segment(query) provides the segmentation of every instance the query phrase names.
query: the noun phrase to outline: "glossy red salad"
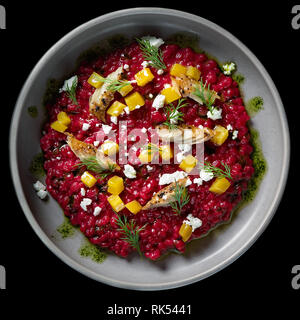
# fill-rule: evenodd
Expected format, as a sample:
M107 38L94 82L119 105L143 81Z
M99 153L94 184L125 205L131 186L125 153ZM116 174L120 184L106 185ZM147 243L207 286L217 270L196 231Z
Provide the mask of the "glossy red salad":
M83 61L71 78L65 81L58 94L55 102L47 105L49 118L43 129L43 135L40 142L45 161L47 191L56 199L73 225L78 226L90 242L124 257L135 251L155 261L170 250L184 252L187 243L206 234L217 225L230 219L232 211L240 201L254 172L251 157L252 149L247 123L249 119L237 84L230 75L235 67L234 62L221 66L202 53L196 53L190 48L183 48L154 37L144 37L127 46L92 61ZM35 187L43 198L46 191L37 183Z

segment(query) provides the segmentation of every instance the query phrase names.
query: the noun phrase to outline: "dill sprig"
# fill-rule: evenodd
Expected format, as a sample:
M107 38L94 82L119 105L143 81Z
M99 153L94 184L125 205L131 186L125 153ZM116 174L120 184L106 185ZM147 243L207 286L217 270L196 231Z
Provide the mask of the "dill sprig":
M108 164L108 168L102 167L100 163L97 161L96 157L92 156L91 157L84 159L82 159L80 163L76 164L75 166L79 168L86 167L87 170L94 172L98 174L103 178L107 177L110 174L115 170L116 166L115 164L111 164L111 163Z
M179 99L176 107L171 103L165 107L165 114L167 119L166 120L163 124L167 126L170 130L178 128L177 127L177 122L179 121L183 121L184 114L181 112L179 110L187 105L187 103L184 103L186 99L187 98L181 98L183 99Z
M170 205L177 215L180 215L181 212L183 207L190 201L190 197L189 196L188 191L185 186L181 186L176 180L175 185L175 192L174 199L175 201L170 203Z
M222 177L232 179L231 173L231 169L230 168L226 163L222 162L221 163L224 168L225 169L222 169L218 167L213 166L211 163L204 161L204 164L203 169L207 172L213 173L215 177Z
M149 61L150 66L151 66L159 70L160 69L166 69L166 65L164 64L163 59L162 53L160 49L156 47L151 45L149 40L135 38L138 43L142 52L143 52L143 56L146 61Z
M119 227L118 231L121 231L124 235L121 239L125 241L131 245L129 246L131 246L136 249L140 256L142 257L142 253L140 249L139 240L139 234L146 226L146 225L139 227L136 226L136 222L133 220L128 221L126 216L123 216L123 220L121 216L120 216L115 212L118 218L117 217L116 223Z
M108 87L107 88L108 90L113 92L121 90L124 87L130 84L130 82L126 80L116 80L108 78L99 78L99 81L106 83L108 83Z
M67 96L72 100L74 104L78 105L78 103L76 97L76 90L78 83L78 78L79 77L75 76L72 82L71 88L67 82L65 90Z
M201 99L202 103L206 105L210 112L213 114L213 104L215 100L214 96L214 92L211 90L210 89L210 84L207 84L207 82L203 83L202 77L200 80L200 87L198 86L195 87L195 91L192 93Z

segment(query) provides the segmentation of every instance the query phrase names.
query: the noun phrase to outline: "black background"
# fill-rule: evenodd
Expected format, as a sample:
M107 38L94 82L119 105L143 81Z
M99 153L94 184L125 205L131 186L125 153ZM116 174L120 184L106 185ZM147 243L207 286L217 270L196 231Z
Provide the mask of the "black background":
M292 30L291 23L293 2L283 2L262 7L263 2L223 2L219 3L199 1L176 6L164 1L138 2L123 2L123 6L113 2L108 6L99 1L90 1L79 4L74 1L28 2L0 1L7 9L7 30L0 30L0 105L1 111L0 126L3 164L0 177L1 185L0 250L0 264L5 266L7 273L7 291L0 290L0 306L6 297L12 298L16 295L22 294L22 300L33 295L42 297L47 301L46 294L51 294L51 301L59 301L69 309L76 309L83 306L88 315L101 319L114 317L104 317L107 307L115 303L131 305L170 304L192 304L193 320L205 310L215 314L226 310L233 313L235 303L244 308L243 312L256 314L260 310L285 310L286 314L296 310L296 301L300 302L300 291L291 288L291 270L294 265L300 264L299 241L300 212L298 207L299 189L299 166L295 151L298 135L300 71L299 62L299 50L300 30ZM102 14L120 9L138 6L158 6L177 9L197 14L220 25L235 35L258 57L272 77L281 95L289 121L292 147L290 173L285 193L279 208L268 228L252 247L234 263L220 272L198 283L182 288L159 292L137 292L113 288L94 281L78 273L63 263L45 247L30 227L18 204L11 181L8 156L8 143L9 127L15 102L23 84L31 70L43 54L57 41L68 32L79 25ZM56 310L55 304L51 304L48 312ZM34 308L34 303L29 309Z

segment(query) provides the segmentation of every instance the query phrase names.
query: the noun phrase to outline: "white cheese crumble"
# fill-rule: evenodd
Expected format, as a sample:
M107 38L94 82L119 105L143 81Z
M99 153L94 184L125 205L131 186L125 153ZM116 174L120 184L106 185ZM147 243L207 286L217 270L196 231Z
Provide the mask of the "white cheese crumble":
M144 61L140 64L144 67L142 68L146 68L149 64L149 62L148 61Z
M177 162L180 163L182 162L185 157L184 154L184 152L180 152L176 154Z
M98 147L100 143L100 141L94 141L93 143L95 147Z
M228 131L233 130L233 128L230 123L229 125L226 126L228 127L226 127Z
M183 171L177 171L171 174L164 174L160 177L159 184L160 185L171 184L169 183L175 182L186 177L187 175L187 173Z
M110 122L114 122L112 123L117 124L118 118L115 116L111 116L110 120L112 121Z
M151 100L153 98L153 94L151 93L148 95Z
M179 148L181 152L185 153L190 151L192 147L190 144L178 144L178 148Z
M164 87L166 89L171 87L171 85L169 84L165 84Z
M123 68L127 71L128 69L129 71L129 65L128 64L124 64Z
M198 186L202 185L202 181L203 182L201 178L194 178L193 183L198 185Z
M102 124L102 128L104 133L107 135L108 135L112 128L111 126Z
M80 191L81 196L85 196L86 192L84 188L81 188Z
M125 111L127 115L130 113L129 107L127 105L123 110Z
M204 169L201 169L200 172L200 178L205 181L206 181L206 182L211 180L211 178L212 180L214 176L213 172L209 172Z
M38 180L39 181L36 181L33 185L33 186L36 191L45 190L46 190L46 186Z
M232 135L232 139L235 140L238 136L238 130L234 130Z
M236 68L236 66L234 62L230 62L232 63L227 63L222 66L223 70L223 73L226 75L230 75Z
M164 45L164 43L163 39L154 37L155 36L146 36L142 37L142 40L148 40L151 46L157 47L157 48L161 46L163 43Z
M188 178L186 182L185 187L187 187L192 184L192 181Z
M92 201L91 199L87 198L83 198L83 199L80 204L81 208L85 211L87 211L87 206L91 205Z
M222 109L219 109L215 107L212 107L212 112L210 111L207 112L207 117L213 120L217 120L222 118Z
M153 170L153 169L154 168L149 165L146 166L146 167L148 171L149 172Z
M187 220L184 220L183 223L184 223L191 226L192 228L192 232L193 232L198 228L202 226L202 222L199 218L195 217L191 214L190 213L187 217Z
M103 208L101 208L98 206L94 208L93 216L94 214L94 216L98 216L100 213L102 209Z
M77 85L78 81L78 77L76 76L74 76L69 79L64 81L63 87L59 90L60 93L64 91L68 91L68 89L71 89L73 85Z
M135 108L136 109L140 109L142 107L140 105L136 105Z
M82 128L83 131L87 131L90 127L90 124L86 123L83 123Z
M157 72L158 75L162 75L164 72L164 70L163 69L159 69Z
M163 107L165 102L165 96L161 94L158 94L153 101L152 106L154 108L157 110Z
M147 131L147 130L144 126L141 130L142 133L146 133Z
M43 190L39 190L37 193L38 197L43 200L44 199L47 197L48 193L47 191Z
M126 177L131 179L136 178L136 170L130 165L126 164L125 166L124 164L124 173Z

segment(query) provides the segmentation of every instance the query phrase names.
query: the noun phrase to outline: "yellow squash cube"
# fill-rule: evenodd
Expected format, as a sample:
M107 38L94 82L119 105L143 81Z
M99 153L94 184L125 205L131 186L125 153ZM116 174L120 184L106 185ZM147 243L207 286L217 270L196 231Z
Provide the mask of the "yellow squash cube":
M115 155L119 150L119 146L116 142L108 140L106 140L100 147L104 154L110 156Z
M189 240L188 239L191 237L192 233L192 227L190 225L183 223L181 226L180 230L179 231L179 235L183 238L181 239L185 242Z
M123 109L127 106L122 103L118 101L115 101L109 108L107 111L107 115L108 114L111 116L119 116L123 111Z
M66 126L67 126L71 123L71 119L70 118L67 114L68 113L61 111L63 112L59 112L57 116L57 120Z
M89 78L88 81L88 83L97 89L101 87L102 86L104 82L103 80L104 78L97 73L95 72L93 72Z
M171 75L176 77L177 76L185 75L187 71L187 68L184 66L180 64L175 63L171 68L170 72L170 76Z
M166 88L161 91L161 94L165 96L165 103L168 104L173 102L174 101L178 100L181 96L181 95L178 89L174 87L168 87L170 88Z
M90 188L94 186L97 181L97 179L87 171L86 171L82 174L81 179L81 181L88 187Z
M107 198L107 199L114 211L118 212L124 209L125 207L125 206L121 198L117 195L112 195Z
M124 186L123 179L121 177L117 176L113 176L113 177L109 179L107 183L108 187L107 191L112 194L114 195L118 195L124 190Z
M162 159L165 160L169 160L173 158L173 152L170 146L171 145L162 145L161 147L160 145L159 153Z
M135 74L135 78L138 86L144 86L148 83L152 81L154 78L154 76L149 68L145 68Z
M135 110L136 106L143 106L145 103L145 101L141 94L139 92L135 92L125 98L126 105L128 106L130 111L131 111Z
M214 128L214 135L211 139L211 141L215 144L220 146L221 145L225 142L228 137L228 131L225 127L218 125Z
M212 184L209 190L210 191L217 194L221 194L225 192L230 186L231 185L229 181L224 177L218 177Z
M123 87L119 90L118 91L123 97L127 95L127 94L133 90L133 86L130 84L127 85Z
M181 162L179 166L179 167L185 171L185 172L190 173L196 165L197 163L197 159L190 154L191 155L186 156Z
M188 65L186 75L191 78L197 81L200 79L201 72L195 67L189 66Z
M134 200L130 202L125 205L125 206L131 213L136 214L142 209L142 207L138 201Z
M51 128L57 131L62 133L65 132L65 131L68 127L61 122L57 120L58 121L54 121L51 125Z

